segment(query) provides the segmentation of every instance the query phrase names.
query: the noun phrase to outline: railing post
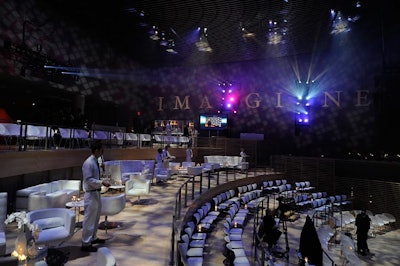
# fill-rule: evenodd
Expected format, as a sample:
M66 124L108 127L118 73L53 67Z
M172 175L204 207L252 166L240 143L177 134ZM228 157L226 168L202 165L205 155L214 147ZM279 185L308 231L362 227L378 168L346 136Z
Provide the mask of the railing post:
M187 203L188 189L188 184L189 183L185 182L185 205L183 206L187 207Z
M194 200L195 188L195 176L193 176L192 179L192 200Z
M23 148L22 143L23 139L22 138L22 123L18 124L20 125L20 131L18 143L19 144L18 147L19 147L18 150L21 151L22 151L22 146Z
M175 227L176 217L177 216L173 215L172 219L172 224L171 241L171 246L170 261L170 265L173 266L175 263L174 259L175 257Z
M177 219L180 219L181 215L181 196L182 198L181 193L181 189L179 189L177 203L176 202L177 213L178 211Z
M28 124L25 124L25 127L23 135L24 145L24 146L23 150L26 151L27 149L28 144L27 139L27 134Z
M208 190L210 190L211 184L210 182L211 178L211 171L209 171L208 174Z
M202 192L202 184L203 176L201 172L200 174L200 190L199 188L200 195Z

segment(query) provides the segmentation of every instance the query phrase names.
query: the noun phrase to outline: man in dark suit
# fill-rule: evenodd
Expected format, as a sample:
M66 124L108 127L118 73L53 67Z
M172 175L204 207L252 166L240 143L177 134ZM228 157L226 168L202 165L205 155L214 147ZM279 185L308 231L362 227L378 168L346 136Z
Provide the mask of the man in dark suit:
M369 251L367 241L368 236L368 232L370 228L370 223L371 221L369 217L366 213L366 209L363 209L356 217L356 219L355 224L357 228L356 232L357 236L357 252L365 257Z

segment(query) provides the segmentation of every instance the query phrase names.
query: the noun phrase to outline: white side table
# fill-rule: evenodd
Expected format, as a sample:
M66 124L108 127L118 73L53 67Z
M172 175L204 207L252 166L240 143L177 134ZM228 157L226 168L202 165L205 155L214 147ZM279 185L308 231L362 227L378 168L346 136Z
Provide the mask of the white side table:
M80 200L78 201L71 201L66 203L66 207L70 208L74 208L76 215L76 227L80 228L82 227L82 223L79 221L80 211L84 206L84 200Z
M116 190L121 192L125 187L124 185L111 185L108 187L114 191Z

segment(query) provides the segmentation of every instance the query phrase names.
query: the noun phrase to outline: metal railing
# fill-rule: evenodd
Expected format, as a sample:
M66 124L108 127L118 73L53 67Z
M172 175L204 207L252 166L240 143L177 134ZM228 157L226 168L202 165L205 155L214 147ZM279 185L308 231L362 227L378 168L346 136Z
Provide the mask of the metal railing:
M191 176L185 175L188 179L181 185L175 195L175 201L172 219L171 242L170 265L175 265L175 263L177 256L176 252L177 248L176 244L177 242L176 237L180 224L182 220L183 210L188 207L188 203L193 201L205 191L209 190L213 187L219 186L219 171L206 171L199 175ZM206 174L207 181L203 190L203 182L204 178L203 174ZM216 182L211 182L212 177L216 177ZM196 190L196 182L199 182L198 190ZM198 177L198 180L195 178Z

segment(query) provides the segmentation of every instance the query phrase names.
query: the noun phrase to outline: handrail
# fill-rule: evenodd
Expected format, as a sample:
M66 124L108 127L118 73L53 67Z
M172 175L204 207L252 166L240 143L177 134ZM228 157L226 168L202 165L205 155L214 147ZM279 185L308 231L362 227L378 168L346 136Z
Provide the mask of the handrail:
M185 209L188 205L187 206L188 200L188 186L190 182L192 185L192 193L191 198L194 199L195 189L195 176L192 176L181 185L175 195L175 202L172 219L171 245L170 261L170 265L175 265L175 248L176 238L175 240L176 233L176 229L178 221L181 219L182 209L182 189L184 189L184 205Z
M188 180L185 181L179 188L175 195L175 202L174 206L172 223L171 236L171 242L170 265L175 265L176 254L176 231L182 216L182 208L187 208L189 200L193 201L196 199L195 194L199 196L204 192L202 187L203 185L203 177L204 171L200 175L188 176ZM207 181L206 185L208 190L212 189L211 188L211 183L210 181L213 174L217 175L217 182L215 186L219 185L219 170L212 171L212 170L207 172ZM197 191L195 184L196 180L196 176L200 176L199 184L199 188Z
M128 146L126 136L129 133L120 127L94 127L90 130L85 128L73 127L51 124L31 123L20 121L15 122L5 123L0 123L0 125L11 125L18 128L18 132L8 132L9 127L5 127L5 132L0 137L7 138L6 143L9 146L16 145L19 151L26 151L27 149L28 140L35 141L40 141L38 147L38 148L46 150L51 149L53 145L55 149L58 148L53 138L56 133L56 129L65 129L69 132L67 136L61 136L59 133L60 139L65 141L65 148L73 149L76 142L80 147L80 141L90 141L94 140L94 132L98 131L102 128L107 137L102 140L108 145L119 145L116 133L122 134L122 146ZM79 130L83 130L87 131L87 138L82 138L75 133ZM134 143L138 148L140 143L139 136L144 134L135 133L138 137L138 143ZM34 133L29 134L29 128L32 128ZM42 131L36 131L39 127Z

